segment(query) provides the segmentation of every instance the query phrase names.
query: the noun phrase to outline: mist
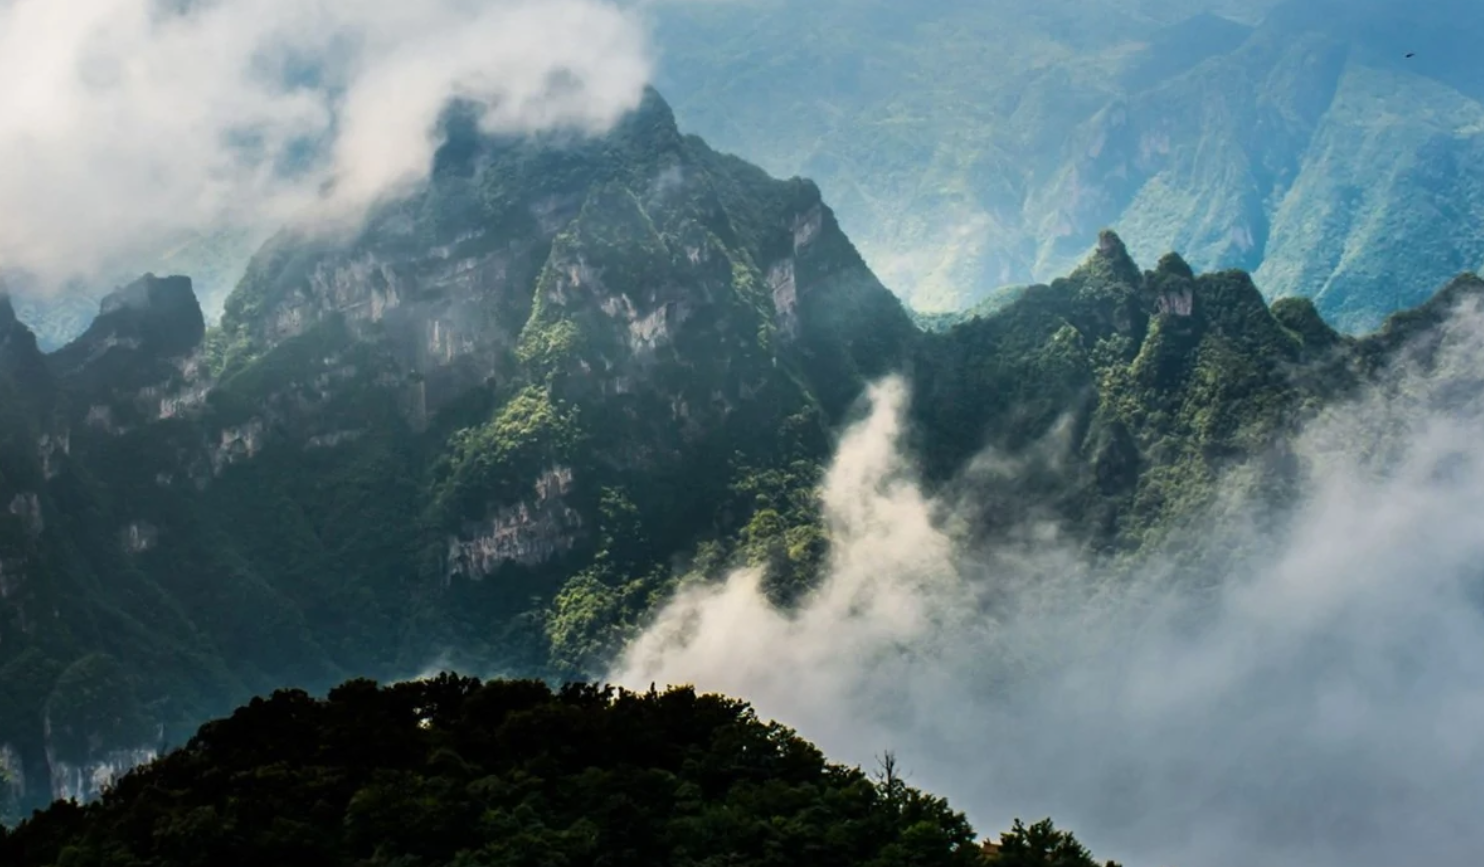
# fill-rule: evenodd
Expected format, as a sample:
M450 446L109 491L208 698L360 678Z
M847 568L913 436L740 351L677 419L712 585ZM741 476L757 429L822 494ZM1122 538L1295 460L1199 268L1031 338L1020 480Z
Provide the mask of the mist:
M870 389L866 415L843 435L821 495L833 546L826 580L796 613L783 613L764 600L755 570L682 592L628 649L609 679L633 688L682 683L742 697L843 761L868 766L893 749L912 784L946 796L986 835L1050 815L1099 855L1133 865L1373 865L1474 863L1484 845L1477 809L1484 796L1484 613L1479 594L1484 565L1484 315L1471 306L1451 318L1440 344L1408 355L1362 395L1313 419L1299 438L1302 498L1275 534L1256 501L1234 493L1194 528L1214 549L1239 552L1215 574L1151 556L1130 573L1092 564L1050 526L1028 514L1019 532L989 548L975 548L956 528L961 510L948 495L925 494L903 445L908 387L895 377ZM1015 456L985 455L978 465L1013 469Z
M263 233L299 217L313 225L353 226L367 207L424 179L439 141L435 133L440 114L454 97L478 106L487 132L525 132L556 128L601 132L638 103L652 66L645 30L635 14L605 0L68 0L0 0L0 214L0 271L23 272L34 286L56 288L67 279L156 259L182 239L221 231Z

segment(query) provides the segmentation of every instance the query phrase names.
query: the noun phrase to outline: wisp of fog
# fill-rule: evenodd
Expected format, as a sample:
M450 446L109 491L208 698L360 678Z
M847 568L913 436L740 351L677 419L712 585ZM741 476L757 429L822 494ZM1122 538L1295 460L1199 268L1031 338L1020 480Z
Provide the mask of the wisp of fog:
M313 223L353 221L367 205L421 179L430 167L439 115L454 97L481 107L483 128L492 132L604 129L637 104L651 71L645 32L633 12L602 0L0 0L0 223L0 270L21 270L42 286L137 259L151 261L183 233L209 234L215 230L273 229L312 208Z
M1237 496L1197 526L1206 542L1241 554L1216 576L1152 558L1130 575L1096 566L1029 517L1017 540L979 549L958 532L954 500L924 493L903 446L906 386L892 378L870 389L868 414L843 436L822 493L833 548L825 581L795 612L784 613L764 599L755 570L682 592L628 649L610 679L633 688L679 683L740 696L841 759L866 766L891 749L914 784L947 796L985 833L1050 815L1104 857L1153 866L1472 864L1484 848L1484 827L1475 814L1484 794L1484 618L1479 594L1484 558L1484 318L1472 307L1453 316L1438 348L1400 362L1362 395L1311 420L1299 440L1302 498L1277 531L1260 531L1256 503Z

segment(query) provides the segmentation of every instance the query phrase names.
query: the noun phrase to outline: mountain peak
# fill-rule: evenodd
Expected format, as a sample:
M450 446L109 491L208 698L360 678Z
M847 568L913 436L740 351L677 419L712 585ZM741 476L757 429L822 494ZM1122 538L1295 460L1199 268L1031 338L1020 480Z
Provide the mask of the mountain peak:
M1193 269L1179 253L1171 252L1161 257L1155 269L1155 273L1159 275L1167 275L1181 277L1187 279L1194 279L1195 275Z
M1281 325L1299 336L1304 342L1305 347L1312 349L1327 349L1340 343L1341 337L1338 332L1324 320L1311 299L1300 296L1288 296L1274 302L1271 306L1271 311L1274 317Z
M621 119L610 135L610 140L624 143L633 155L651 159L662 154L672 154L680 148L682 138L677 121L671 106L654 87L646 87L638 105Z
M667 122L673 126L677 125L673 111L668 102L656 88L651 85L646 85L639 104L632 113L637 116L648 117L658 121Z
M29 328L16 315L9 293L0 288L0 353L13 353L17 345L24 344L30 347L30 352L38 352L34 336Z
M158 277L153 274L147 275L105 296L100 305L100 312L89 332L104 328L117 337L133 337L164 355L179 355L194 349L203 337L205 329L204 318L189 277L179 276Z
M18 319L8 293L0 289L0 402L17 399L27 399L39 403L50 390L50 382L44 356L38 346L36 337L29 327ZM5 394L4 387L7 381L18 390L10 394Z
M127 309L136 311L199 308L190 278L182 276L158 277L152 273L147 273L142 278L115 290L103 298L100 307L100 316Z
M205 320L189 279L183 276L158 277L153 274L147 275L108 294L101 302L98 316L83 334L51 356L56 369L63 372L74 372L91 365L106 354L121 350L156 359L172 358L187 354L199 345L205 334Z
M1097 244L1092 254L1073 274L1073 278L1084 278L1093 277L1122 283L1129 286L1139 286L1142 280L1142 273L1129 254L1126 246L1120 237L1110 229L1099 231Z
M1098 255L1107 258L1128 257L1126 246L1118 234L1109 228L1099 231L1098 237L1097 250Z

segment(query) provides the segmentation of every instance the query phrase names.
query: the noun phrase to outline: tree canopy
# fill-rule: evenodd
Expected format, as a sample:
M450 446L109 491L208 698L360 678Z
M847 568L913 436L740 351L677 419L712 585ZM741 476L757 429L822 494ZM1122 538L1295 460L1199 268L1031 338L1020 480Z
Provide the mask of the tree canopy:
M445 674L434 679L383 686L365 679L344 683L322 700L298 690L277 691L203 727L187 745L123 777L93 804L58 802L0 837L0 863L17 867L211 867L305 864L368 867L551 867L595 865L922 867L982 865L988 853L963 815L889 773L873 779L860 770L828 762L818 749L781 725L761 721L745 702L683 688L642 693L578 683L555 691L539 681L482 681ZM1075 840L1046 821L1003 836L997 865L1095 866Z

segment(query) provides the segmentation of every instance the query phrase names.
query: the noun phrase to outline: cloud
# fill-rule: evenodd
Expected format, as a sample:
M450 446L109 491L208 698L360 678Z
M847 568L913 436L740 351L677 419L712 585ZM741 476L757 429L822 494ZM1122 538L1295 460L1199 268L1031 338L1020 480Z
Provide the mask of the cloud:
M275 226L314 207L315 217L355 215L370 202L424 176L431 162L435 121L451 97L481 104L485 129L505 132L565 128L600 131L637 103L651 72L646 33L634 13L605 0L43 0L0 1L0 188L0 269L25 269L53 282L81 271L157 256L184 233Z
M1484 800L1484 583L1484 316L1472 308L1455 316L1440 347L1399 363L1376 389L1315 419L1298 439L1304 469L1300 502L1273 533L1255 503L1235 498L1197 527L1211 546L1241 553L1214 575L1171 561L1150 561L1129 575L1089 563L1028 516L1024 531L985 549L962 541L954 501L925 495L900 444L907 391L898 379L870 391L871 413L844 436L824 487L824 502L835 550L826 583L795 613L783 613L766 603L750 570L679 596L629 649L610 679L632 687L682 682L742 696L843 760L865 764L892 748L916 784L948 796L987 834L1006 827L1012 817L1054 816L1103 856L1139 864L1388 866L1402 863L1471 864L1484 844L1475 806Z

